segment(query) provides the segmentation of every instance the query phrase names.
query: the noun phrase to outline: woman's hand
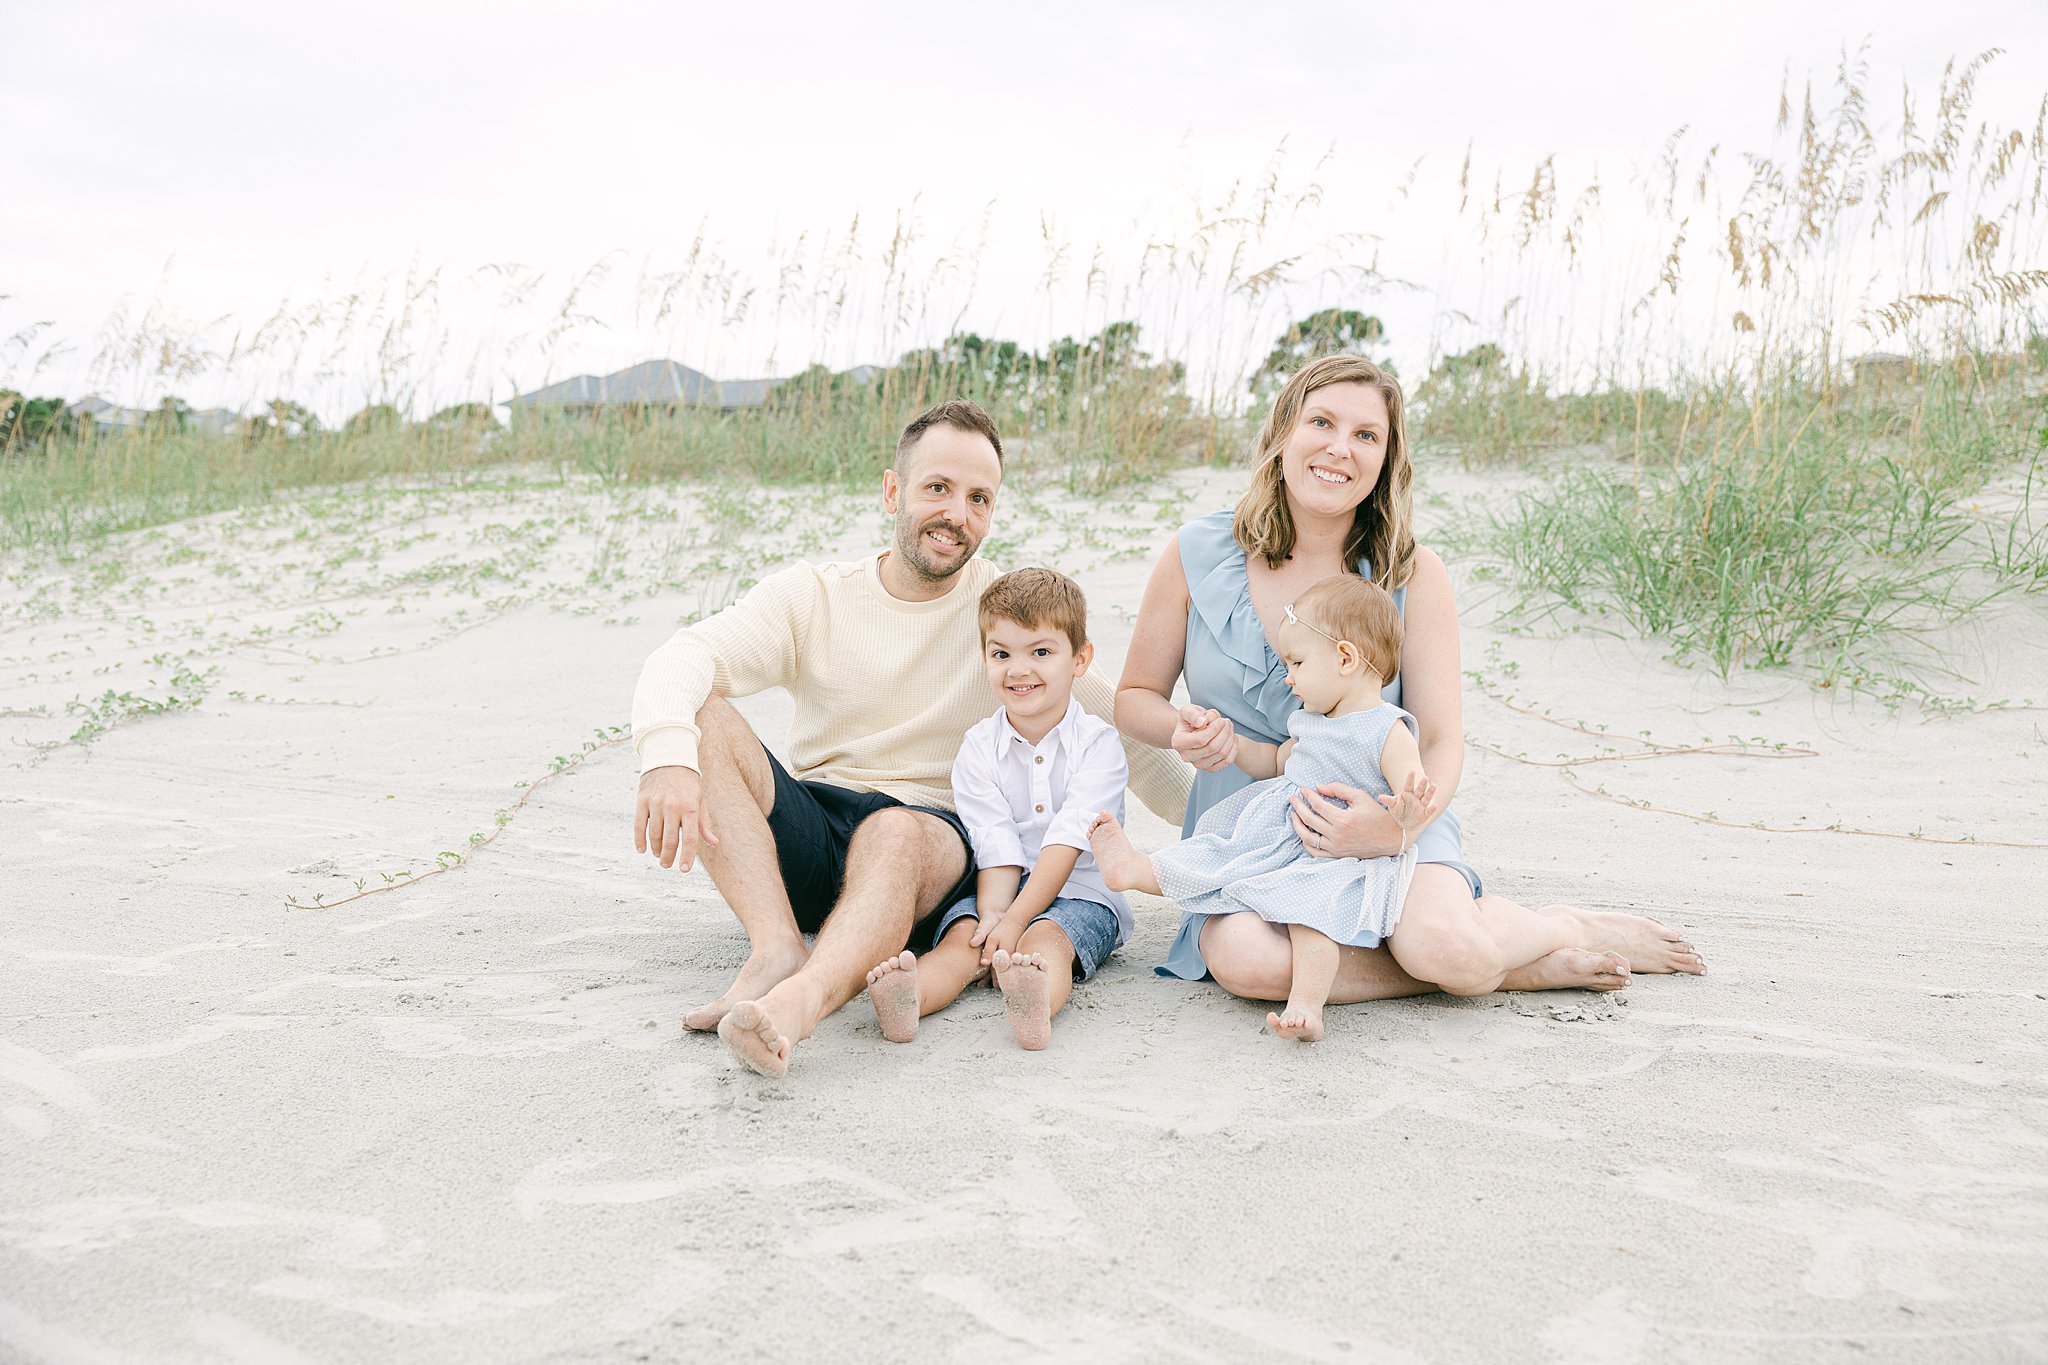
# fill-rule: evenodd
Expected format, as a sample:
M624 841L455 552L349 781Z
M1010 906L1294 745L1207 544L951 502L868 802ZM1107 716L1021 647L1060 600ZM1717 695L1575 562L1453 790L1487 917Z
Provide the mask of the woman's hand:
M1315 857L1390 857L1401 851L1404 836L1396 819L1366 792L1343 783L1325 783L1313 788L1304 788L1292 798L1291 824L1307 849Z
M1180 707L1169 746L1195 768L1205 771L1217 771L1231 766L1236 760L1238 743L1233 723L1215 710L1191 705Z

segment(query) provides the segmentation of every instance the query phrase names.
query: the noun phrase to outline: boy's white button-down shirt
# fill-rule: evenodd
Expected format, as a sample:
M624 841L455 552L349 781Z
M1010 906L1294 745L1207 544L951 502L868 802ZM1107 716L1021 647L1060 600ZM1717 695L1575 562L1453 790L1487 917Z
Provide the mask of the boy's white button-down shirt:
M978 867L1020 866L1028 874L1046 844L1071 846L1081 853L1059 896L1092 901L1113 909L1119 922L1118 946L1129 940L1135 922L1124 898L1106 887L1087 840L1087 829L1100 811L1124 819L1128 765L1117 730L1070 699L1065 717L1035 746L1018 733L1001 708L966 733L951 775L957 813L968 829Z

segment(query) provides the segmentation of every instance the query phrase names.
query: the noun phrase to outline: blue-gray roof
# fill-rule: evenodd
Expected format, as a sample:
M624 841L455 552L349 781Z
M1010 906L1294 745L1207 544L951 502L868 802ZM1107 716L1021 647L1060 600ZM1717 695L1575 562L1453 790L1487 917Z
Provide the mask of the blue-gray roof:
M653 405L713 405L726 408L758 406L780 379L718 381L670 359L643 362L606 376L580 375L510 399L512 407L562 406Z

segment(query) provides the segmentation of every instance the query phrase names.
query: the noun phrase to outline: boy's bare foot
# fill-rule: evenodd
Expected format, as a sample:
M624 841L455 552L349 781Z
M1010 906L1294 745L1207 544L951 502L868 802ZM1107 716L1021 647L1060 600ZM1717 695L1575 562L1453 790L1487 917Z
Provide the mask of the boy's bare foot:
M999 948L994 957L994 972L1004 998L1006 1012L1017 1042L1024 1050L1043 1050L1050 1042L1049 984L1042 957L1038 954L1010 954Z
M1504 985L1503 989L1530 990L1578 988L1604 992L1623 990L1632 982L1628 962L1619 953L1574 949L1558 949L1512 975L1512 985Z
M682 1019L686 1028L698 1031L714 1031L726 1015L738 1002L757 999L800 970L807 959L808 952L800 942L795 948L773 952L756 951L750 955L725 993L712 1001L689 1010Z
M742 1001L732 1006L717 1026L718 1034L736 1058L760 1074L778 1079L787 1073L792 1044L755 1001Z
M918 1033L920 1018L915 955L907 949L898 955L884 960L867 974L868 994L885 1039L895 1043L906 1043L914 1040Z
M1159 895L1159 888L1150 860L1134 848L1119 822L1105 811L1089 827L1088 836L1092 851L1108 887L1116 891L1139 890Z
M1544 906L1541 913L1566 915L1577 920L1586 929L1591 940L1587 946L1595 951L1616 953L1625 959L1632 972L1640 974L1706 974L1703 959L1679 932L1647 917L1622 912L1590 911L1567 905Z
M1269 1012L1266 1019L1268 1029L1277 1036L1307 1042L1322 1041L1326 1034L1321 1009L1299 1009L1288 1005L1282 1012Z

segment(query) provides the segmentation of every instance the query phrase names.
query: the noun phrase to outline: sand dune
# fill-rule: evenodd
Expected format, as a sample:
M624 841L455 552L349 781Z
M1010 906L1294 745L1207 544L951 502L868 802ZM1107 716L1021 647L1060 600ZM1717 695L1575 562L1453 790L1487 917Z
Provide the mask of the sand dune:
M78 564L10 561L0 648L9 755L0 793L0 1359L61 1362L550 1362L640 1360L1641 1361L2048 1359L2048 714L2048 621L2038 603L2004 603L1972 633L1969 692L2002 708L1934 718L1773 675L1722 680L1664 662L1656 645L1584 632L1549 638L1502 631L1462 565L1470 759L1459 800L1475 865L1507 894L1664 915L1707 953L1706 979L1642 979L1627 992L1409 1001L1333 1011L1330 1041L1307 1049L1262 1034L1263 1008L1152 975L1176 920L1169 905L1137 896L1138 939L1077 996L1044 1054L1014 1049L996 995L977 991L895 1048L858 1001L803 1047L786 1082L762 1083L678 1020L738 967L744 945L706 876L666 873L629 851L630 749L610 741L643 656L675 626L780 558L860 552L880 533L866 502L737 501L508 483L291 504L138 534ZM1050 497L1009 500L991 557L1067 567L1090 590L1104 655L1119 663L1153 548L1180 516L1225 502L1234 480L1198 473L1082 519ZM569 761L463 868L341 905L462 851L559 759ZM788 702L771 695L742 708L779 736ZM1462 473L1429 485L1451 507L1481 488Z

